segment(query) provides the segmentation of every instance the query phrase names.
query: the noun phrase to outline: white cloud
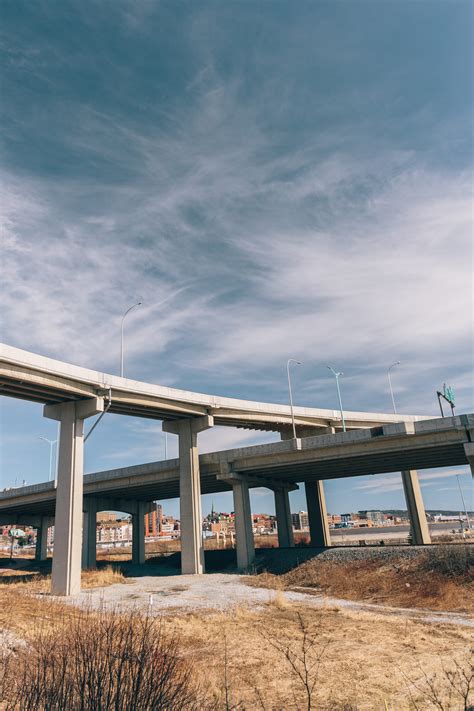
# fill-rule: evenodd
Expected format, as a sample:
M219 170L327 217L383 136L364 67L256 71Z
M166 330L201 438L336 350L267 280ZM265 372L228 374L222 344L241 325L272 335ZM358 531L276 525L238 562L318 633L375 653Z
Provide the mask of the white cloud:
M361 490L371 494L376 494L403 490L401 476L399 473L376 475L369 480L353 484L354 490ZM432 471L423 471L419 472L419 479L421 487L427 487L437 485L435 480L470 474L470 471L463 467L463 468L448 469L444 468Z

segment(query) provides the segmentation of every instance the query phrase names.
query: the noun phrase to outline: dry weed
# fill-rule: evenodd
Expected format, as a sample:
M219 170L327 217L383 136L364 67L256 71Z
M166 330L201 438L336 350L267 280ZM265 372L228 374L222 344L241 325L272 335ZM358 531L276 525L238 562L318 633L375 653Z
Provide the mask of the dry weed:
M160 621L134 611L126 613L110 610L89 611L79 607L73 616L69 615L54 628L44 624L30 640L27 647L18 649L4 661L3 690L3 701L6 711L45 711L49 709L67 709L71 711L90 709L140 709L144 711L201 709L200 693L192 678L192 666L182 658L178 637L165 633Z
M250 584L273 589L292 589L296 587L314 588L324 593L345 599L374 602L395 606L428 608L434 610L474 612L474 579L473 572L474 550L468 543L463 546L440 546L429 548L413 558L407 559L402 556L385 559L374 558L362 560L339 562L313 558L285 574L276 577L267 572L247 579Z

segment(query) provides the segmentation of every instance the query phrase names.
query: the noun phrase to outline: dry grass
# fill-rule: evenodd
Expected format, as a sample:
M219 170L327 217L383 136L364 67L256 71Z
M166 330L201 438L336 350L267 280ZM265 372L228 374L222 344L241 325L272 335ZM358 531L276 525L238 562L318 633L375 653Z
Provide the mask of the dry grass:
M42 573L35 570L14 570L4 569L0 574L0 587L2 598L7 590L12 593L49 594L51 587L51 575L48 573ZM104 587L119 583L128 583L127 579L119 568L109 565L96 569L91 569L82 571L81 576L81 585L83 589L89 589L99 587Z
M401 556L387 560L381 559L368 559L342 563L315 558L280 576L264 573L248 578L249 584L276 589L288 589L304 587L313 588L332 596L352 600L380 603L393 606L425 608L437 610L474 613L474 587L473 562L474 552L471 546L444 546L430 549L411 560Z
M199 709L226 708L277 710L304 708L305 690L293 672L284 653L288 646L295 655L300 650L303 639L299 616L315 643L308 653L312 661L323 650L314 690L314 709L337 711L347 709L362 711L401 711L418 708L424 711L435 707L425 700L426 678L432 679L440 694L448 695L449 690L443 668L450 668L456 659L462 665L472 634L472 629L445 625L431 625L421 621L336 609L329 606L320 611L291 603L280 588L270 599L265 610L252 610L242 605L229 613L206 612L165 616L162 621L165 632L180 639L181 652L193 662L196 683L207 690L207 700L200 703ZM53 629L60 635L72 627L79 614L77 608L45 596L27 594L38 591L32 584L2 586L2 604L0 608L0 628L10 630L20 637L35 640L40 630ZM454 711L463 706L453 705L445 708ZM96 620L98 612L86 613ZM225 663L225 646L227 650L227 669ZM227 692L229 706L224 705Z
M449 686L443 676L443 667L449 667L454 659L464 661L471 634L470 630L446 626L431 626L424 623L330 609L317 611L286 602L282 607L272 601L265 612L256 612L239 607L234 614L187 615L167 620L167 624L178 631L189 649L195 650L201 673L205 674L217 699L222 698L222 686L225 675L224 662L224 637L226 641L228 661L227 677L231 705L241 703L245 709L288 709L305 708L305 694L301 683L292 672L284 652L288 645L296 653L301 649L302 633L298 619L300 613L317 643L314 649L314 661L323 650L315 689L314 709L333 711L346 708L362 711L402 711L415 708L413 700L425 711L435 707L424 701L424 676L438 674L437 687L440 694L448 695ZM454 705L445 708L453 711L464 706ZM272 641L283 645L283 652L275 647ZM412 682L417 682L420 689L413 688Z
M115 584L128 582L122 571L115 567L109 565L103 568L84 570L81 575L82 588L88 588L103 587Z

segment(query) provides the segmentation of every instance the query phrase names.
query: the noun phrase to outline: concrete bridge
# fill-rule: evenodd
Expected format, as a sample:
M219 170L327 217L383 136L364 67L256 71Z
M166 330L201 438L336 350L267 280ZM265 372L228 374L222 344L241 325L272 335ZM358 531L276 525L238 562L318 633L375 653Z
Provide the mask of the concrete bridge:
M7 347L0 359L0 382L6 394L45 402L44 415L61 421L57 490L53 482L6 491L0 494L1 523L29 523L39 528L37 555L45 558L47 527L55 516L55 549L52 581L53 593L68 595L80 590L81 542L83 566L95 565L95 523L98 510L113 509L130 513L133 518L133 557L136 562L144 562L144 516L153 501L180 496L182 567L183 573L204 573L200 495L204 493L233 490L238 564L243 570L253 562L254 552L248 488L265 485L274 491L280 546L292 546L292 531L288 492L304 481L313 546L329 545L329 540L323 484L323 479L401 471L415 543L430 543L416 469L473 463L472 441L474 415L434 420L369 413L350 413L351 432L335 432L340 425L336 412L295 407L300 437L292 439L289 407L206 396L130 381L81 369ZM131 414L160 419L168 413L162 429L179 435L179 459L96 473L83 477L83 422L86 417L106 411L120 411L126 399ZM197 433L214 425L218 423L279 430L283 440L278 443L198 455ZM182 410L190 405L204 407L206 398L214 403L206 405L208 412Z

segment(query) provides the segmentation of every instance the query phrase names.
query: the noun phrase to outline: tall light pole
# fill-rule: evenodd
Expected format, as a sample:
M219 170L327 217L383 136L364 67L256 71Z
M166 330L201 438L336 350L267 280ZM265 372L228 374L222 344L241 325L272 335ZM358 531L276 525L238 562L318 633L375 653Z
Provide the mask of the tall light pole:
M330 365L326 367L334 374L336 381L337 390L340 408L342 424L343 432L345 432L346 428L344 416L341 396L339 382L339 377L345 374L342 372L336 372Z
M466 521L468 530L472 529L471 528L471 525L469 516L462 489L459 476L460 475L456 475L456 477L459 489L462 502L466 517Z
M290 404L292 422L293 434L294 439L296 439L296 428L295 423L293 403L291 383L290 374L290 364L293 363L297 365L301 365L300 361L290 358L287 362L287 370L288 384Z
M123 315L121 323L121 339L120 362L120 376L123 377L124 353L124 322L127 315L135 308L141 305L143 302L137 302L128 308Z
M391 369L397 365L401 363L399 360L390 365L387 371L388 378L390 391L394 413L397 414L392 385L391 378Z
M50 439L43 437L45 436L38 436L38 438L44 441L49 444L50 448L50 456L49 477L49 481L51 481L53 472L52 470L53 454L53 447L57 442L57 440L48 440Z

